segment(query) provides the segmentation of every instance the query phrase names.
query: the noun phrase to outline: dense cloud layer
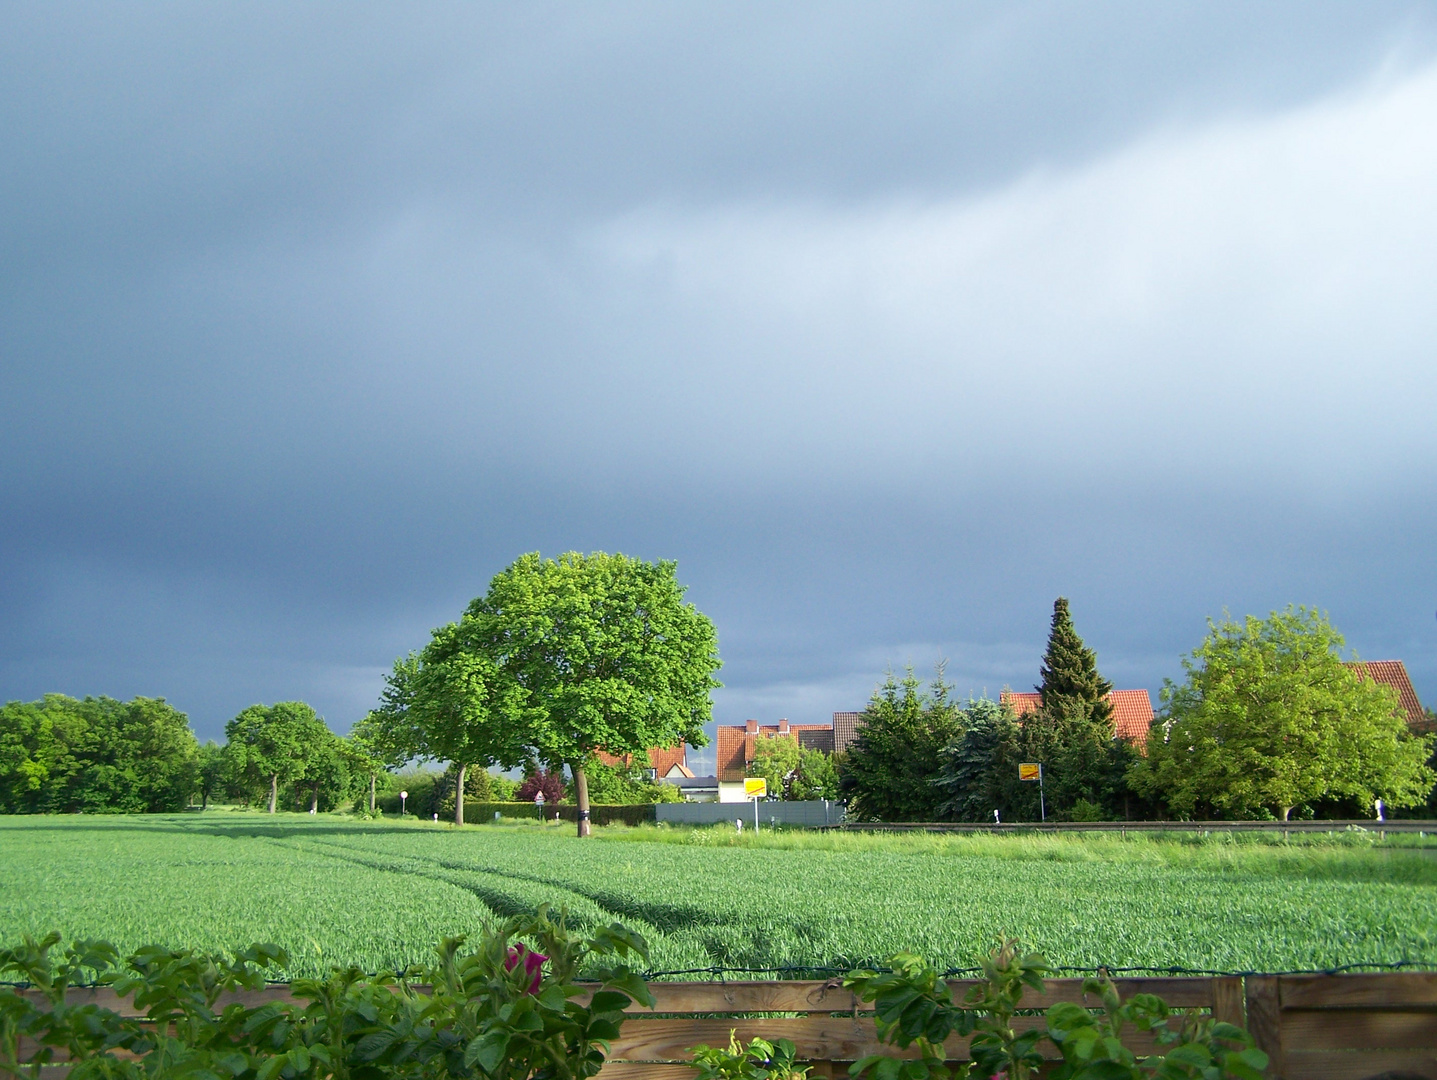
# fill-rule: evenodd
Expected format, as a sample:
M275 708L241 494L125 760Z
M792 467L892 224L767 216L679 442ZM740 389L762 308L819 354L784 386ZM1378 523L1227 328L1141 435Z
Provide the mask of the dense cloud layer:
M607 549L677 559L694 601L717 620L726 663L717 716L813 719L860 704L886 667L943 658L962 693L1033 683L1052 597L1064 593L1111 679L1156 688L1213 615L1306 602L1326 608L1363 656L1405 658L1425 699L1437 698L1437 629L1430 540L1437 524L1437 318L1427 294L1437 274L1437 12L1427 4L1279 8L1005 4L982 7L428 7L421 13L349 6L9 8L0 18L0 455L0 695L164 693L210 734L249 702L302 696L343 729L373 701L382 671L523 550Z

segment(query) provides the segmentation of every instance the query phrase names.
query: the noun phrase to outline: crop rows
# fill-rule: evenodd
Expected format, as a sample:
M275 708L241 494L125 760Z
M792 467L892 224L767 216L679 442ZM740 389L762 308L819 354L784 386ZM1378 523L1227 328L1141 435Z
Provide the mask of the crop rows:
M567 906L576 923L624 921L650 938L655 968L845 966L874 961L898 949L918 950L943 965L966 966L1000 933L1021 936L1059 965L1254 970L1314 969L1351 963L1418 961L1437 967L1437 862L1429 853L1375 850L1328 862L1291 852L1218 863L1163 861L1143 852L1073 860L997 849L992 843L922 848L881 844L847 850L704 847L604 838L584 843L556 830L520 827L451 829L222 815L201 817L0 819L0 941L54 927L71 936L106 937L126 947L154 941L217 949L264 939L285 945L294 957L292 973L317 973L338 962L373 970L421 961L440 935L473 931L487 918L547 902Z

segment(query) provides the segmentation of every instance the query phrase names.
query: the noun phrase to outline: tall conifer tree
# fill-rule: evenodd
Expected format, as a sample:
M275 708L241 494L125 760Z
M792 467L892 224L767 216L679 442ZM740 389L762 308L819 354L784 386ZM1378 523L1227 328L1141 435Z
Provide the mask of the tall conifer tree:
M1066 598L1059 597L1054 604L1050 635L1040 671L1042 682L1035 689L1040 693L1043 710L1056 720L1061 717L1071 721L1082 717L1112 737L1114 730L1113 708L1107 697L1113 685L1098 673L1095 652L1086 646L1074 627Z

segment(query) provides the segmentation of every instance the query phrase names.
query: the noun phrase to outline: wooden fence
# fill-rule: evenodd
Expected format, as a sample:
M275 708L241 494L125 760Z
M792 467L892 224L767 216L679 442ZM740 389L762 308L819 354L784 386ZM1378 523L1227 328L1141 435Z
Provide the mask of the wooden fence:
M1247 1027L1272 1060L1268 1075L1276 1080L1361 1080L1389 1070L1399 1070L1437 1080L1437 973L1143 978L1117 979L1120 994L1155 993L1172 1006L1202 1010L1224 1020ZM844 1076L849 1062L885 1048L877 1041L873 1019L838 980L651 983L657 1007L632 1010L601 1074L602 1080L691 1080L694 1072L683 1064L696 1044L726 1045L732 1030L740 1040L790 1038L800 1058L814 1063L813 1076L824 1079ZM1030 993L1023 1000L1024 1009L1042 1009L1061 1001L1084 1002L1080 979L1052 979L1041 996ZM72 997L135 1016L134 1006L104 989L72 991ZM291 999L286 986L227 997L250 1006ZM954 1038L947 1046L951 1060L965 1060L968 1040ZM1138 1053L1151 1052L1155 1047L1134 1032L1128 1044ZM1023 1026L1041 1026L1041 1015L1020 1018ZM972 983L954 980L950 985L961 994Z

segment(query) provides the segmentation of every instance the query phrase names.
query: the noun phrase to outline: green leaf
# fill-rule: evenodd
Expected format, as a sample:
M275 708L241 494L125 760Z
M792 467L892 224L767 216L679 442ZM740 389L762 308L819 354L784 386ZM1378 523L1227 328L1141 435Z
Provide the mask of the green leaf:
M466 1048L464 1056L464 1064L470 1068L476 1065L486 1073L494 1074L507 1053L510 1036L508 1032L496 1031L485 1034L471 1041Z

